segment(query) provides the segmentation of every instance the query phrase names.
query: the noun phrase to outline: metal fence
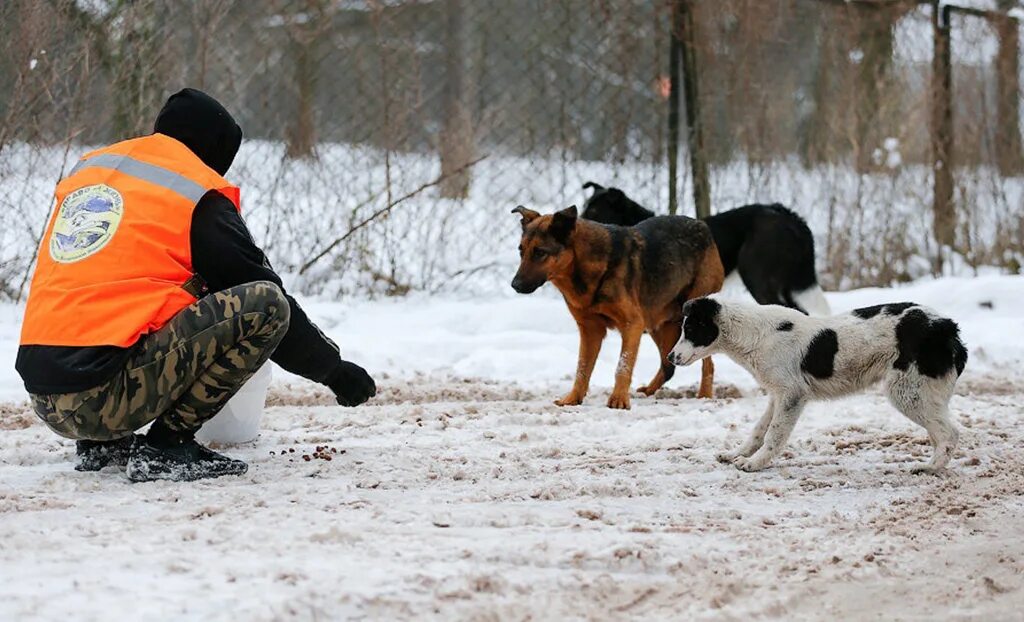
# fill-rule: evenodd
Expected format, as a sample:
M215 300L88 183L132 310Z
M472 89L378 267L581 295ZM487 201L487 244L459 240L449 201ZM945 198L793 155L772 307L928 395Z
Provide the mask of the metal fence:
M887 283L941 270L970 270L983 265L1018 271L1023 247L1018 23L996 18L1015 7L995 1L992 15L955 12L951 18L954 236L941 269L935 259L944 253L933 232L934 7L917 2L594 0L472 2L468 0L5 0L0 7L0 291L7 298L21 298L56 180L87 147L148 132L164 98L185 85L206 90L225 103L245 131L246 142L229 177L242 184L249 224L280 270L305 293L340 294L356 291L386 294L485 288L502 284L515 257L515 222L507 212L519 202L549 210L582 201L585 180L617 186L656 211L668 211L673 32L680 3L691 11L689 33L713 212L755 201L787 203L807 218L816 234L823 281L830 288ZM681 213L693 214L694 204L684 122L678 186Z

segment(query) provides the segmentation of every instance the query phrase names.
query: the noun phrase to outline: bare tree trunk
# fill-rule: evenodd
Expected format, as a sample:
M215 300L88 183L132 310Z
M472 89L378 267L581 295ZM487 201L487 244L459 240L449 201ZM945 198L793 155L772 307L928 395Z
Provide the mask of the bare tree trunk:
M293 42L295 66L296 113L288 130L286 152L288 158L315 158L316 130L314 105L316 76L317 70L316 61L312 56L312 42L304 37Z
M672 6L670 46L669 47L670 61L669 65L670 89L668 101L668 143L669 189L668 210L670 215L676 215L678 210L678 171L680 94L681 89L680 64L682 53L681 33L682 29L682 11L678 0Z
M680 0L677 5L681 15L681 31L683 71L683 85L688 131L688 147L692 170L694 199L697 219L710 216L710 190L708 166L704 142L703 121L700 109L698 63L696 55L696 37L691 0Z
M320 44L322 37L332 28L332 15L329 10L332 3L328 0L306 0L301 4L293 7L292 21L286 27L290 39L294 64L294 90L296 98L296 110L286 132L286 155L290 158L316 158L317 130L315 115L317 87L320 71L321 53Z
M938 246L935 261L935 272L941 273L944 248L953 246L955 239L956 217L953 202L953 132L952 77L950 24L950 8L937 0L933 1L933 26L934 46L932 76L932 117L931 122L934 184L933 207L933 233Z
M852 6L856 27L860 58L856 71L857 90L856 95L856 132L855 161L858 172L866 172L879 165L874 160L874 151L880 147L883 136L878 133L885 128L878 122L885 120L884 111L879 108L885 100L885 90L889 82L894 49L894 24L913 7L909 4L892 3L874 5L868 4Z
M812 99L815 107L800 128L801 154L804 165L808 167L829 161L830 151L831 122L834 111L833 75L836 63L835 44L832 33L835 17L831 19L823 17L815 27L818 32L816 62L811 87Z
M195 86L203 91L208 88L207 79L211 61L211 49L217 36L224 31L224 19L231 8L231 0L218 0L192 4L192 18L190 22L195 50Z
M443 179L438 192L445 198L462 199L468 196L471 181L470 170L462 167L472 159L474 151L472 121L467 105L464 80L465 58L464 46L465 24L461 0L445 0L446 21L445 44L445 84L442 92L444 123L440 138L441 175Z
M996 139L997 161L1000 173L1004 175L1018 175L1024 172L1024 157L1021 138L1019 118L1020 85L1019 72L1019 54L1020 50L1018 24L1014 18L1002 17L995 20L995 27L999 41L996 59L997 97L997 134ZM1018 4L1013 0L1001 0L998 4L1001 10L1008 11Z

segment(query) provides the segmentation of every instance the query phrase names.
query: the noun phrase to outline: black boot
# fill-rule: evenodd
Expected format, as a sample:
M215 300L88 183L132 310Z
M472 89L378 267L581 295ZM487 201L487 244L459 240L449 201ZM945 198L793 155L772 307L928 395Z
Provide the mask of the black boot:
M146 437L140 437L131 450L127 463L126 474L131 481L136 482L159 480L187 481L231 475L240 475L247 471L248 465L243 461L230 458L203 447L189 435L181 438L175 443L156 442Z
M88 472L98 471L108 465L113 465L123 467L127 464L130 450L136 435L130 435L123 438L111 441L101 441L81 440L76 442L76 453L80 461L75 467L75 471Z

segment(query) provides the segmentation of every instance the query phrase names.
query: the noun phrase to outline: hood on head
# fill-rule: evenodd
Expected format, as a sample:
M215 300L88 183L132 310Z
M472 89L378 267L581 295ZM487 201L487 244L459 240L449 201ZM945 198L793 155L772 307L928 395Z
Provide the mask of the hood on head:
M196 89L186 88L170 96L157 117L154 127L155 132L171 137L183 143L208 166L219 174L224 175L230 167L238 151L242 137L242 131L228 111L214 98Z

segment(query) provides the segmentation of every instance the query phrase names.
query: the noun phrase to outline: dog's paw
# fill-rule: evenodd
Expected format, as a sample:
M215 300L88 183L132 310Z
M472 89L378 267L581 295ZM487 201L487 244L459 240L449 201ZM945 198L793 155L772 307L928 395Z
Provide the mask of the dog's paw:
M613 394L609 398L607 404L608 407L614 409L624 409L628 410L631 408L630 403L630 399L628 395L624 396Z
M930 464L925 464L921 465L916 465L910 469L910 473L916 475L920 474L929 475L941 475L946 471L946 467L940 467Z
M742 456L737 456L732 462L733 465L740 470L747 472L754 472L762 470L768 466L768 461L758 458L755 456L748 457Z
M717 454L716 458L719 462L727 464L734 462L741 454L737 451L725 451Z
M638 388L637 391L642 394L648 397L652 396L654 394L658 391L658 388L653 388L648 385L645 385Z
M583 398L582 396L579 396L574 393L571 393L560 399L555 400L554 404L558 406L573 406L582 404Z

